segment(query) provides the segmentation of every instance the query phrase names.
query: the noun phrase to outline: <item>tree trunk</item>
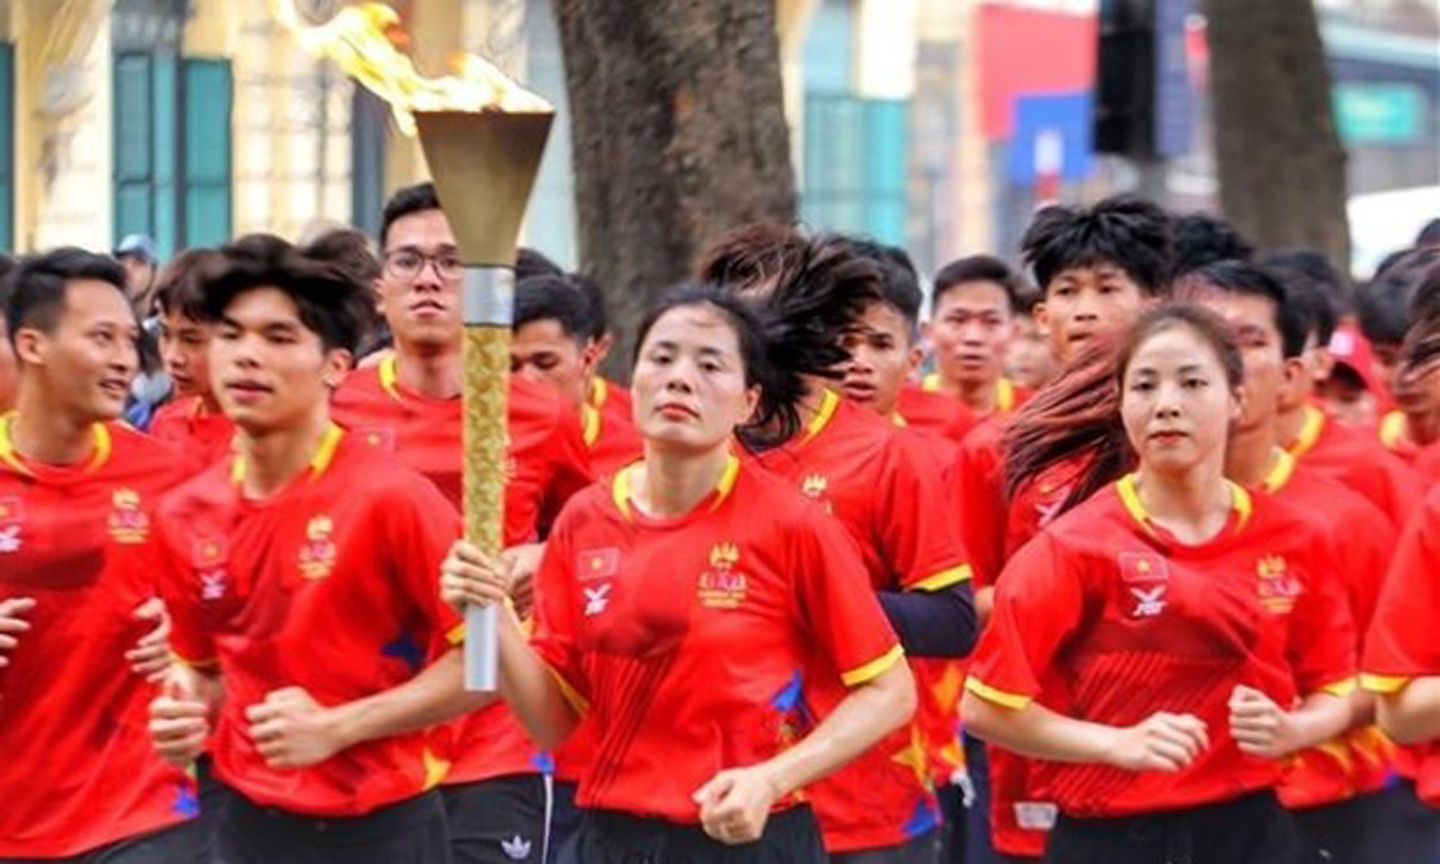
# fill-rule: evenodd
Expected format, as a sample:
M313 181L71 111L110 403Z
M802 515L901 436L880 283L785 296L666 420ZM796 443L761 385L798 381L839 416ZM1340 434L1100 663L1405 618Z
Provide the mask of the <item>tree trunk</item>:
M581 269L599 282L606 294L617 341L606 372L627 378L634 330L650 301L689 273L699 252L722 232L745 222L794 219L795 193L783 99L773 0L651 0L621 4L610 0L553 0L564 56L571 120Z
M1341 270L1348 270L1350 241L1346 213L1345 153L1340 142L1331 101L1331 77L1312 0L1204 0L1211 57L1211 89L1222 207L1227 218L1262 250L1301 246L1324 252Z

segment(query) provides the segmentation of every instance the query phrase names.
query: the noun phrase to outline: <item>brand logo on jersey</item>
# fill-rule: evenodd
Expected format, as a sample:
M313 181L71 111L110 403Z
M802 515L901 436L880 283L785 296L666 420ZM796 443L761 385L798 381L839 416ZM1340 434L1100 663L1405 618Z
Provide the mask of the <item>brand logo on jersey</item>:
M355 431L367 445L386 451L393 451L395 447L395 434L393 428L387 427L364 427Z
M21 500L16 497L2 497L0 501L0 526L16 525L23 522L23 509Z
M613 577L618 571L620 552L618 548L606 548L595 550L588 550L580 552L577 559L577 570L578 578L582 580L605 578Z
M1133 587L1129 589L1136 603L1131 613L1132 617L1140 618L1157 617L1163 612L1166 604L1164 597L1168 586L1162 583L1149 588Z
M205 571L200 573L201 589L201 600L212 602L223 599L227 590L226 579L226 573L224 569Z
M510 839L501 841L502 850L510 859L519 861L529 859L533 843L529 840L516 835Z
M594 617L604 612L608 606L610 599L610 593L613 585L610 581L593 586L584 586L583 591L586 602L584 613L586 617Z
M322 514L312 518L307 525L305 541L301 545L299 556L301 574L307 579L320 579L329 576L335 564L336 548L332 538L333 522L329 516Z
M710 608L731 609L739 607L745 599L748 591L748 583L745 575L735 570L740 558L737 544L721 542L712 547L709 554L710 569L700 575L697 594L702 605Z
M17 524L0 527L0 553L16 553L21 549L22 541L20 534L21 526Z
M112 511L108 519L109 532L115 541L122 544L138 544L146 541L149 531L149 519L141 507L141 499L138 493L128 488L118 488L112 495Z
M1277 554L1262 557L1257 564L1258 586L1258 597L1264 609L1274 614L1287 614L1292 611L1302 591L1302 587L1299 581L1289 570L1286 560Z

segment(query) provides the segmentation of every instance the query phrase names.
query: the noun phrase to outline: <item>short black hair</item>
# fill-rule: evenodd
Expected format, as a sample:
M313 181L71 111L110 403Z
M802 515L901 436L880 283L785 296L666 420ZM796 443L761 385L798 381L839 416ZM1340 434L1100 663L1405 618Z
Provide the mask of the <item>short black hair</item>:
M898 312L906 322L907 335L912 343L918 338L920 309L923 302L923 293L919 284L918 274L908 253L898 247L882 244L869 238L859 237L846 237L853 251L858 255L875 263L880 269L882 278L878 286L879 297L876 302L881 302Z
M201 311L203 320L218 322L235 298L248 291L260 288L274 288L283 292L295 303L302 325L318 335L324 350L344 349L354 354L373 313L373 303L369 286L360 284L346 269L332 261L310 257L281 238L266 234L250 234L219 248L220 256L204 278Z
M1440 245L1440 216L1429 221L1425 224L1417 235L1415 241L1415 246L1425 246Z
M1411 324L1411 305L1417 290L1430 268L1440 261L1440 247L1421 247L1409 251L1362 288L1357 295L1357 315L1362 332L1372 344L1397 345L1402 344Z
M521 246L517 249L515 269L515 276L518 281L535 276L545 275L554 276L565 276L564 270L542 253L530 247Z
M609 318L605 297L598 281L587 275L578 272L569 274L568 278L585 296L590 306L590 338L598 342L609 333Z
M1123 195L1106 198L1091 208L1053 205L1044 208L1037 213L1023 236L1021 244L1023 257L1034 272L1038 287L1044 292L1058 275L1073 268L1111 264L1121 269L1148 296L1158 296L1166 290L1172 270L1173 245L1170 219L1163 209L1151 202L1137 197Z
M1316 319L1316 334L1320 345L1328 344L1338 324L1339 318L1349 312L1353 305L1352 290L1347 280L1322 252L1311 249L1298 248L1279 251L1265 258L1262 263L1265 268L1282 281L1291 292L1310 295L1306 302L1311 303Z
M1232 295L1258 297L1271 301L1274 310L1273 320L1281 339L1282 354L1286 358L1298 357L1303 353L1310 330L1310 323L1301 307L1290 301L1285 285L1264 268L1247 261L1235 260L1221 260L1202 265L1181 276L1177 283L1177 294L1185 295L1192 289L1216 291Z
M1228 222L1210 214L1195 212L1176 217L1173 221L1172 230L1174 245L1174 272L1177 276L1215 261L1234 260L1247 261L1252 259L1255 251L1253 246Z
M590 338L590 302L579 288L564 276L548 275L537 275L520 280L516 287L513 329L517 331L524 325L537 321L555 320L566 336L582 345Z
M179 252L160 272L155 281L155 305L161 315L175 313L192 320L203 320L204 275L219 265L220 255L218 250L208 247L195 247Z
M357 282L369 286L382 275L382 266L372 247L368 236L357 228L339 227L324 232L304 246L302 252L308 257L333 263L346 272Z
M9 289L4 308L8 337L13 344L20 329L31 328L52 334L63 313L69 282L83 279L101 281L112 285L129 302L125 289L126 275L123 266L112 257L76 247L60 247L45 253L24 258L18 264L7 280Z
M443 210L433 182L426 181L399 189L388 199L383 209L382 222L378 238L382 252L388 241L388 233L393 224L400 219L413 214L433 210Z
M1028 287L1021 275L1008 266L1005 262L993 256L981 254L965 257L949 262L936 273L931 300L932 313L937 308L944 295L959 285L978 282L991 282L999 285L1005 293L1011 314L1021 311L1022 297Z

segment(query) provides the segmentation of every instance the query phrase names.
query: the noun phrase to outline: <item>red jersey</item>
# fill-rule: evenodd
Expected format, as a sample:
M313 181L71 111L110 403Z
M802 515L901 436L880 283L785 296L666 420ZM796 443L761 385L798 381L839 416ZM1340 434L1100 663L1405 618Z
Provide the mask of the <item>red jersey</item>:
M994 417L1007 417L1013 414L1033 395L1033 391L1018 385L1008 378L1002 376L995 381L994 409L986 415L977 416L967 408L967 412L977 421ZM930 373L923 378L920 386L923 391L940 394L942 391L939 373Z
M909 385L901 389L895 412L902 425L936 434L955 444L959 444L978 421L974 414L960 401L922 387Z
M1310 469L1299 467L1293 457L1280 450L1277 463L1261 485L1260 492L1280 499L1324 529L1330 540L1356 633L1363 635L1369 625L1398 534L1390 520L1375 506L1338 482ZM1350 730L1338 738L1290 757L1279 793L1284 804L1293 810L1337 803L1358 794L1382 789L1392 771L1395 749L1375 725Z
M0 858L73 857L94 848L170 826L197 814L195 790L183 772L167 766L155 753L148 734L148 704L158 692L127 667L123 654L156 625L133 617L138 606L156 595L151 515L158 497L181 478L174 451L120 424L96 424L92 453L82 465L59 467L30 463L15 450L9 435L10 416L0 419L0 599L31 596L37 604L25 617L31 624L0 670L0 810Z
M613 473L621 467L640 458L643 454L643 442L634 424L630 391L617 384L596 376L592 381L588 400L582 407L583 440L588 452L589 463L597 476Z
M550 387L511 377L509 388L510 479L506 485L504 543L509 546L538 540L541 528L552 523L564 501L591 481L577 410ZM353 425L369 442L395 452L404 465L429 477L457 509L462 509L462 399L432 399L407 390L399 383L393 355L371 369L355 371L336 394L334 409L338 423ZM501 776L542 772L551 768L550 756L537 747L507 703L498 700L447 725L441 732L453 763L444 781L448 785L472 783Z
M1435 578L1440 560L1440 486L1435 486L1406 527L1393 560L1366 640L1363 662L1365 688L1377 693L1392 694L1400 691L1412 678L1440 675L1440 579ZM1417 785L1420 798L1432 807L1440 807L1440 743L1430 742L1413 749L1418 760Z
M158 409L151 421L148 434L177 448L189 476L197 473L225 458L231 450L234 434L234 424L222 413L203 412L203 401L198 397L191 396L167 403Z
M1427 485L1431 488L1440 483L1440 444L1433 444L1418 456L1415 465L1416 471Z
M1397 457L1388 451L1370 434L1363 430L1348 429L1327 417L1323 411L1308 405L1304 408L1305 420L1299 436L1286 449L1303 464L1327 474L1368 499L1383 511L1395 525L1402 525L1420 504L1423 494L1419 478Z
M783 481L732 458L715 492L687 515L671 520L652 520L632 507L628 471L577 496L562 514L551 537L537 579L536 648L595 731L597 754L579 783L579 804L687 823L699 822L693 794L721 770L762 763L805 736L844 690L883 674L903 654L871 591L852 542Z
M874 591L943 590L969 578L970 570L954 528L943 509L943 487L918 439L892 427L885 419L826 390L816 417L796 441L755 458L758 463L788 480L834 515L858 544ZM897 731L850 765L813 787L811 798L831 853L897 845L932 829L939 823L929 763L931 731L947 725L954 709L935 703L929 680L938 670L929 662L915 662L921 706L912 725Z
M568 497L592 481L576 408L549 387L511 377L508 396L511 473L506 487L504 543L508 546L538 540L540 527L550 523ZM452 503L460 507L462 479L461 442L462 429L461 398L435 399L407 390L399 381L394 355L372 367L353 371L335 394L332 411L336 423L356 430L365 441L397 454L403 465L430 478Z
M1153 523L1141 505L1131 474L1059 519L1011 560L999 585L994 614L974 656L967 688L982 698L1015 710L1036 699L1075 718L1116 726L1132 726L1158 711L1195 714L1207 724L1211 747L1181 773L1133 772L1101 764L1043 763L1045 784L1066 814L1084 817L1121 816L1186 808L1225 800L1279 783L1280 763L1242 755L1229 733L1228 700L1236 684L1258 689L1283 706L1320 689L1342 694L1353 688L1355 634L1324 533L1302 515L1270 498L1255 504L1243 489L1232 487L1235 506L1228 524L1216 538L1196 546L1182 545Z
M460 618L440 601L435 582L441 561L460 532L459 515L430 482L333 424L307 471L281 491L264 500L246 500L241 489L246 464L237 456L206 471L166 497L158 525L165 566L165 595L174 620L172 648L183 661L201 668L218 664L226 693L212 746L216 777L258 804L313 815L358 816L421 793L443 779L447 763L429 749L427 732L415 732L364 742L306 769L282 770L269 767L248 736L245 710L279 688L302 687L321 705L343 704L395 687L414 677L442 647L464 639Z

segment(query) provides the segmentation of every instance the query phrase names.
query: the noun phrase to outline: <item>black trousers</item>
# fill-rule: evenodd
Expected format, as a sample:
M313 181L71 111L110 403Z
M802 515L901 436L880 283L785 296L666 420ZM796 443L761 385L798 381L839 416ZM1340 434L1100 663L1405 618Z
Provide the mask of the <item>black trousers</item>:
M1359 860L1367 864L1440 864L1440 811L1426 806L1418 799L1413 782L1402 780L1373 795L1367 797L1367 829L1361 847Z
M843 853L831 853L829 857L831 864L939 864L941 840L939 828L897 846Z
M555 780L553 787L553 810L550 826L550 839L546 864L579 864L583 861L580 845L581 831L583 823L583 812L576 803L577 783Z
M1168 812L1116 818L1073 818L1062 814L1050 836L1044 861L1050 864L1268 864L1299 864L1300 847L1295 825L1272 791L1266 790L1221 803Z
M209 864L208 836L198 818L189 820L162 830L123 840L74 856L57 859L0 858L0 864Z
M552 807L549 778L539 774L521 774L494 778L474 783L441 787L453 859L458 864L540 864L545 861L549 835L549 817Z
M221 864L373 864L452 864L443 803L439 792L429 792L357 817L315 817L256 804L233 790L227 790L225 802L217 820L216 848Z
M818 824L809 808L801 806L771 815L761 839L751 844L729 846L709 838L699 825L684 825L608 811L586 811L583 820L581 847L585 864L827 864Z

